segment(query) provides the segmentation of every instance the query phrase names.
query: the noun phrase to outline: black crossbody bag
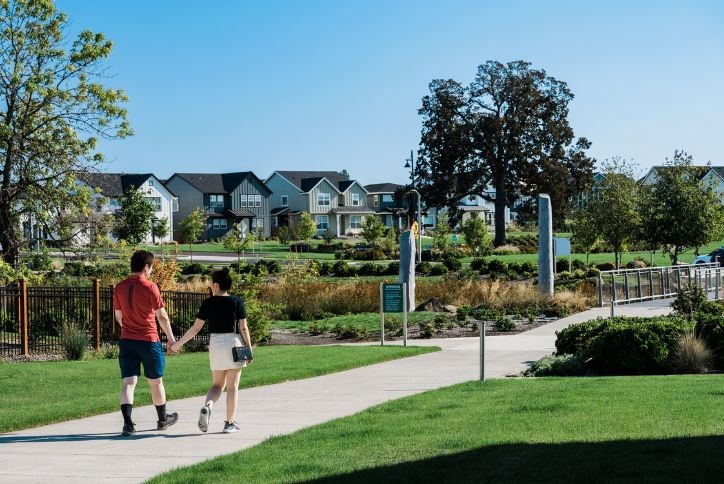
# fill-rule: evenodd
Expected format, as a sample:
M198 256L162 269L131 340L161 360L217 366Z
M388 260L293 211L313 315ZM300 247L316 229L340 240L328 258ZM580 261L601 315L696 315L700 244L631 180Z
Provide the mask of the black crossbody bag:
M232 347L232 357L234 362L245 361L249 361L253 360L253 356L251 348L247 346L242 346L238 347ZM235 312L234 317L234 331L236 334L236 329L238 325L238 319ZM240 338L242 341L242 345L243 345L243 337L239 331Z

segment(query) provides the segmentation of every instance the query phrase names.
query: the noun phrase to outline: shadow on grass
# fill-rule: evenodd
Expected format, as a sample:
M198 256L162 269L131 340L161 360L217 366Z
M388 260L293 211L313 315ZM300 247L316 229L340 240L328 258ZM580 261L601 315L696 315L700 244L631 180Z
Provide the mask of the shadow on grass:
M355 472L312 481L319 483L343 482L347 484L377 482L502 482L719 482L724 474L724 436L712 436L664 440L618 441L594 443L536 444L510 444L485 447L465 452Z

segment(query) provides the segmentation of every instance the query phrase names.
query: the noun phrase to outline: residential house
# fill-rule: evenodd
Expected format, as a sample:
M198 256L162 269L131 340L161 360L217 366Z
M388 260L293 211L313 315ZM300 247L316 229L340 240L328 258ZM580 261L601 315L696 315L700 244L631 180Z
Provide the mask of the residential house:
M302 212L309 212L317 224L317 235L321 235L330 230L335 236L358 235L362 230L363 217L376 213L366 203L368 191L355 180L334 171L274 171L264 183L273 192L270 201L273 228L287 225L298 218Z
M724 201L724 166L692 166L700 180L707 186L711 187L718 196L720 200ZM668 167L664 166L654 166L638 181L642 185L650 185L655 183L658 175Z
M406 227L406 221L409 210L407 200L395 200L395 193L405 186L393 183L379 183L375 184L364 185L367 192L367 206L373 209L385 226L390 227L395 227L402 229Z
M239 223L243 230L249 230L261 237L268 237L271 233L270 223L269 198L273 192L252 172L217 173L175 173L166 182L166 186L179 196L179 210L173 227L176 240L180 238L180 225L195 208L202 208L207 216L207 222L203 240L213 240L221 238L229 233L233 228L234 224Z
M153 216L154 222L165 218L168 222L168 228L172 227L175 222L174 214L178 208L175 194L168 188L154 175L149 173L143 174L108 173L79 173L78 182L86 185L96 192L92 201L96 212L103 214L115 214L120 207L120 200L128 190L133 189L140 191L153 206L155 210ZM146 236L144 242L169 242L173 240L170 229L168 234L160 240L155 238L150 230Z

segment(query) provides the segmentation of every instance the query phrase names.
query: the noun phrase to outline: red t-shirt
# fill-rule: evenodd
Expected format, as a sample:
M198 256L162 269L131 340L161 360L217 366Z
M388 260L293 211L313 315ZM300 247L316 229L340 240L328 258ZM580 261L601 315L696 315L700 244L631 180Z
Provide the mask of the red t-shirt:
M154 282L147 280L143 275L132 275L114 287L113 308L121 311L123 315L121 333L120 338L153 342L160 341L154 312L164 306L158 287Z

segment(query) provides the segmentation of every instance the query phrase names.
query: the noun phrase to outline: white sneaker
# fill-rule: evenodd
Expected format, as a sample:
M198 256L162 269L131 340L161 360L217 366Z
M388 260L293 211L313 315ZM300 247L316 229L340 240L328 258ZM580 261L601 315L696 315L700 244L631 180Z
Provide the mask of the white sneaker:
M230 423L225 421L225 423L223 431L225 433L232 433L240 431L240 428L233 422Z
M211 415L211 408L207 405L201 409L198 421L198 425L199 429L203 432L207 432Z

